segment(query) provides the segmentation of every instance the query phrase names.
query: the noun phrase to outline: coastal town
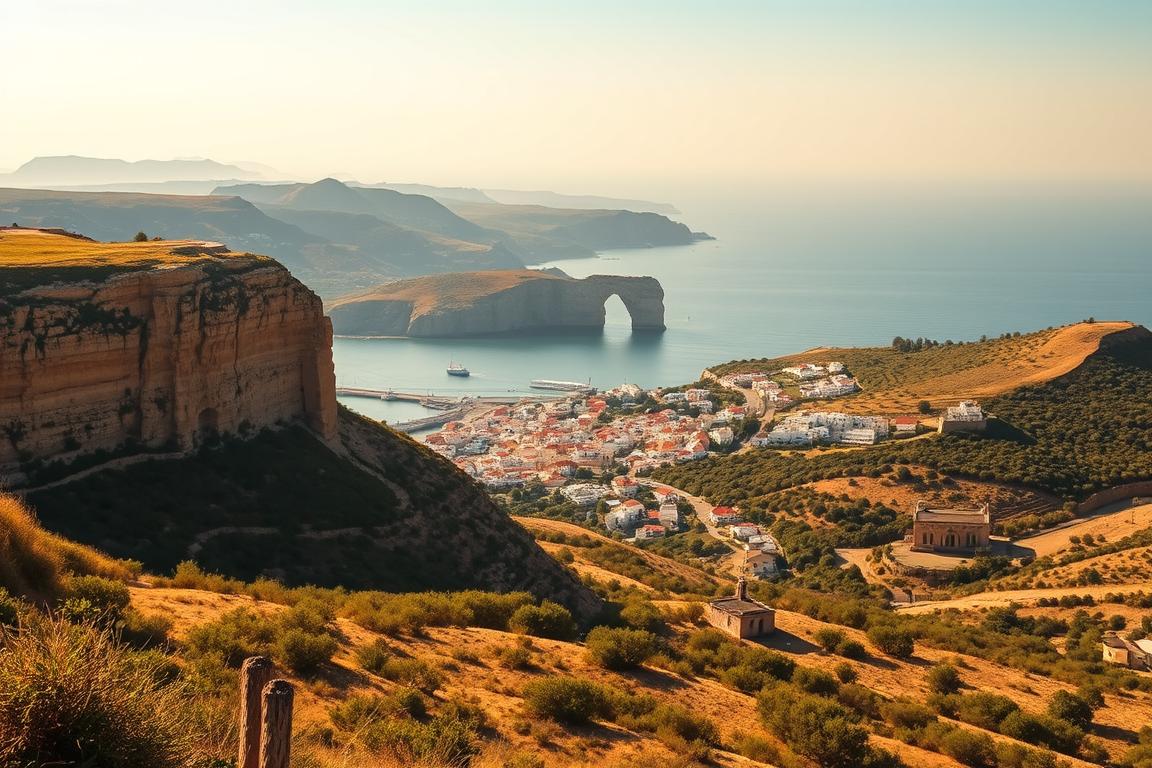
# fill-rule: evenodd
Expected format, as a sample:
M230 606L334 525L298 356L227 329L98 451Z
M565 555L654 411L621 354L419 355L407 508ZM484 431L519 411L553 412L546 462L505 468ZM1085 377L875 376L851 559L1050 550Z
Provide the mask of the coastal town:
M863 415L803 407L813 401L826 402L861 390L842 362L831 361L820 364L808 363L770 371L743 372L683 387L646 391L631 383L600 392L587 387L548 399L532 398L470 410L423 439L426 444L496 494L534 488L572 505L576 521L633 542L676 536L695 525L744 553L743 573L762 578L775 577L782 561L779 545L767 531L744 520L738 508L717 507L706 513L696 510L675 492L646 480L651 470L664 465L699 461L720 453L764 449L794 450L867 446L926 433L929 428L918 415ZM982 428L986 421L978 403L966 402L947 410L935 426L941 431Z

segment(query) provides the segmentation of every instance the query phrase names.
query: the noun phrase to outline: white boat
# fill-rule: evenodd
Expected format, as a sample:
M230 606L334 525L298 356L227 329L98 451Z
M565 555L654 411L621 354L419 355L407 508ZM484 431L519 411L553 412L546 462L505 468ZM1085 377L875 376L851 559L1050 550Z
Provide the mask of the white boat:
M543 389L561 391L590 393L595 393L597 390L588 383L540 379L530 380L530 387L537 389Z
M461 377L470 377L470 371L462 365L451 361L446 370L447 375Z

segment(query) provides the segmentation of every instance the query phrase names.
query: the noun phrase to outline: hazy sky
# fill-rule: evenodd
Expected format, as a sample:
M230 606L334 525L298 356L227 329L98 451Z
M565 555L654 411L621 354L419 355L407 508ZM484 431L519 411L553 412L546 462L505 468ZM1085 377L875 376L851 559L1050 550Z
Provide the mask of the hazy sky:
M81 154L132 159L195 156L263 162L305 176L343 174L361 179L646 194L693 185L745 187L769 181L1152 181L1152 0L955 0L820 0L600 1L272 0L1 0L0 5L0 170L9 170L36 154Z

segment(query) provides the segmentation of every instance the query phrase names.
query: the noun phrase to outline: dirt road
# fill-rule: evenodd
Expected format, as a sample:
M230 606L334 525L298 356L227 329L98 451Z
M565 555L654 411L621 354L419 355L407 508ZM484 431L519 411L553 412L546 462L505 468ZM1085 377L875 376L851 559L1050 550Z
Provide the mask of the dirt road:
M1029 604L1043 598L1057 598L1069 595L1090 595L1098 599L1109 593L1122 594L1144 591L1152 591L1152 582L1121 585L1097 585L1062 588L1014 590L985 592L945 601L928 601L898 608L901 613L919 614L954 608L965 610L990 607L1001 607L1014 603Z

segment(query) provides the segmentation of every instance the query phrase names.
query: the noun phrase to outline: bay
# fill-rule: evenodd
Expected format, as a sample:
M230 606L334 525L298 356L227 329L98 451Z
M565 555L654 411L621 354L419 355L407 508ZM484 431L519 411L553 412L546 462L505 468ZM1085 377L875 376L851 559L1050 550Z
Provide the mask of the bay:
M574 277L602 274L652 275L664 285L667 331L662 334L632 334L628 314L618 297L609 298L604 333L458 339L336 339L334 353L338 384L442 395L528 393L531 378L589 381L600 388L631 381L645 387L692 382L704 367L728 360L781 355L817 346L887 345L894 336L968 340L1009 331L1031 331L1092 317L1152 323L1152 198L1145 194L1060 194L786 195L776 192L724 202L713 198L687 208L682 220L718 237L686 246L610 251L591 258L546 263ZM427 414L418 404L349 399L344 403L373 417L396 421ZM469 379L449 377L444 370L454 360L473 371Z

